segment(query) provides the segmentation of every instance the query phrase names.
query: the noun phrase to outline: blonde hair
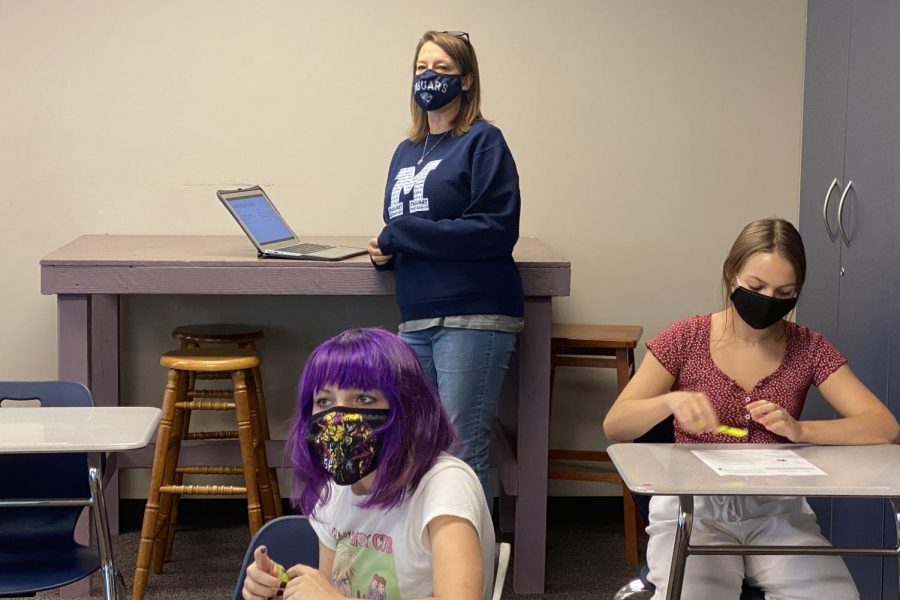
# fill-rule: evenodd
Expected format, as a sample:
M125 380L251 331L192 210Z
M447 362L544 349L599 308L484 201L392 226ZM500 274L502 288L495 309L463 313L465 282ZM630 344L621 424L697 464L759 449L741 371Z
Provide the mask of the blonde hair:
M751 256L761 252L768 253L775 252L790 263L795 273L795 290L798 297L805 280L806 270L805 250L800 234L793 224L783 219L771 218L754 221L744 227L734 242L723 264L723 288L726 304L730 302L730 293L736 283L737 275Z
M413 63L413 73L415 71L419 53L425 43L432 42L442 49L450 57L460 70L460 75L470 75L472 83L469 89L461 94L461 105L452 130L454 136L460 136L468 131L472 123L483 118L480 108L480 78L476 54L470 42L464 37L444 32L426 31L416 46ZM427 112L416 103L415 99L411 94L410 105L412 121L407 135L410 140L416 143L423 141L429 132Z
M355 558L355 554L349 545L345 543L341 544L339 543L335 551L335 555L333 561L332 573L331 578L335 581L345 577L350 582L354 575L353 562Z

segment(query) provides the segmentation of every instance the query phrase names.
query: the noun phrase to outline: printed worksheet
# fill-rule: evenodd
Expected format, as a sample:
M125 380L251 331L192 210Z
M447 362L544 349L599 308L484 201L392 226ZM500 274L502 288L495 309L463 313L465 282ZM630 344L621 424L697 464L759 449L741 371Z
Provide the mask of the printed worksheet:
M826 475L826 473L793 451L785 449L754 449L726 450L692 450L691 452L711 469L720 475L726 476L767 476L780 475L801 476Z

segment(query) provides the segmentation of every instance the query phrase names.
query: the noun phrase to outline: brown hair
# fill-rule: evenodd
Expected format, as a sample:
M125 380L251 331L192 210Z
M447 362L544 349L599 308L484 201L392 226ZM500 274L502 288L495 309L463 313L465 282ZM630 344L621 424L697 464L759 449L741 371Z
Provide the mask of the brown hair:
M444 32L426 31L416 46L413 63L414 73L419 53L425 43L432 42L441 48L454 62L459 67L461 75L470 75L472 82L470 88L461 94L461 105L452 130L454 137L466 133L474 122L483 118L480 109L480 78L476 54L470 42L464 37ZM411 94L410 101L412 122L407 135L410 140L417 143L423 141L429 132L427 112L419 106Z
M734 242L723 264L723 289L727 304L732 289L736 282L737 275L751 256L761 252L776 252L792 265L796 279L796 294L799 295L805 280L806 268L806 260L803 242L799 232L791 223L782 219L770 218L753 221L744 227Z

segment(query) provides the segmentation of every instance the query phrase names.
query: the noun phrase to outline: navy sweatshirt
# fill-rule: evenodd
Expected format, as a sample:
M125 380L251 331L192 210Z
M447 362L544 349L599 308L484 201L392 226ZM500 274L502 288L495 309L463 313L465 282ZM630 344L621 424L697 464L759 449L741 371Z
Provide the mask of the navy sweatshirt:
M384 213L385 226L377 240L382 253L393 255L393 259L381 269L395 269L397 299L403 321L446 316L489 314L523 317L523 296L521 280L511 254L518 237L520 206L519 182L515 163L500 130L487 122L475 121L467 133L456 138L452 133L429 136L423 144L405 140L398 146L391 161L385 190ZM427 154L419 165L424 150Z

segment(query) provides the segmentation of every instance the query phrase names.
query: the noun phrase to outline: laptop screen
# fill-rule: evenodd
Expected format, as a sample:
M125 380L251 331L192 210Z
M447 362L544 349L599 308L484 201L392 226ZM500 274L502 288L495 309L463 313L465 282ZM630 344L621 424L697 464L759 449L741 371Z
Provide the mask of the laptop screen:
M293 239L294 235L270 202L264 195L256 195L228 200L229 205L232 209L233 213L258 244L262 245L280 241Z

